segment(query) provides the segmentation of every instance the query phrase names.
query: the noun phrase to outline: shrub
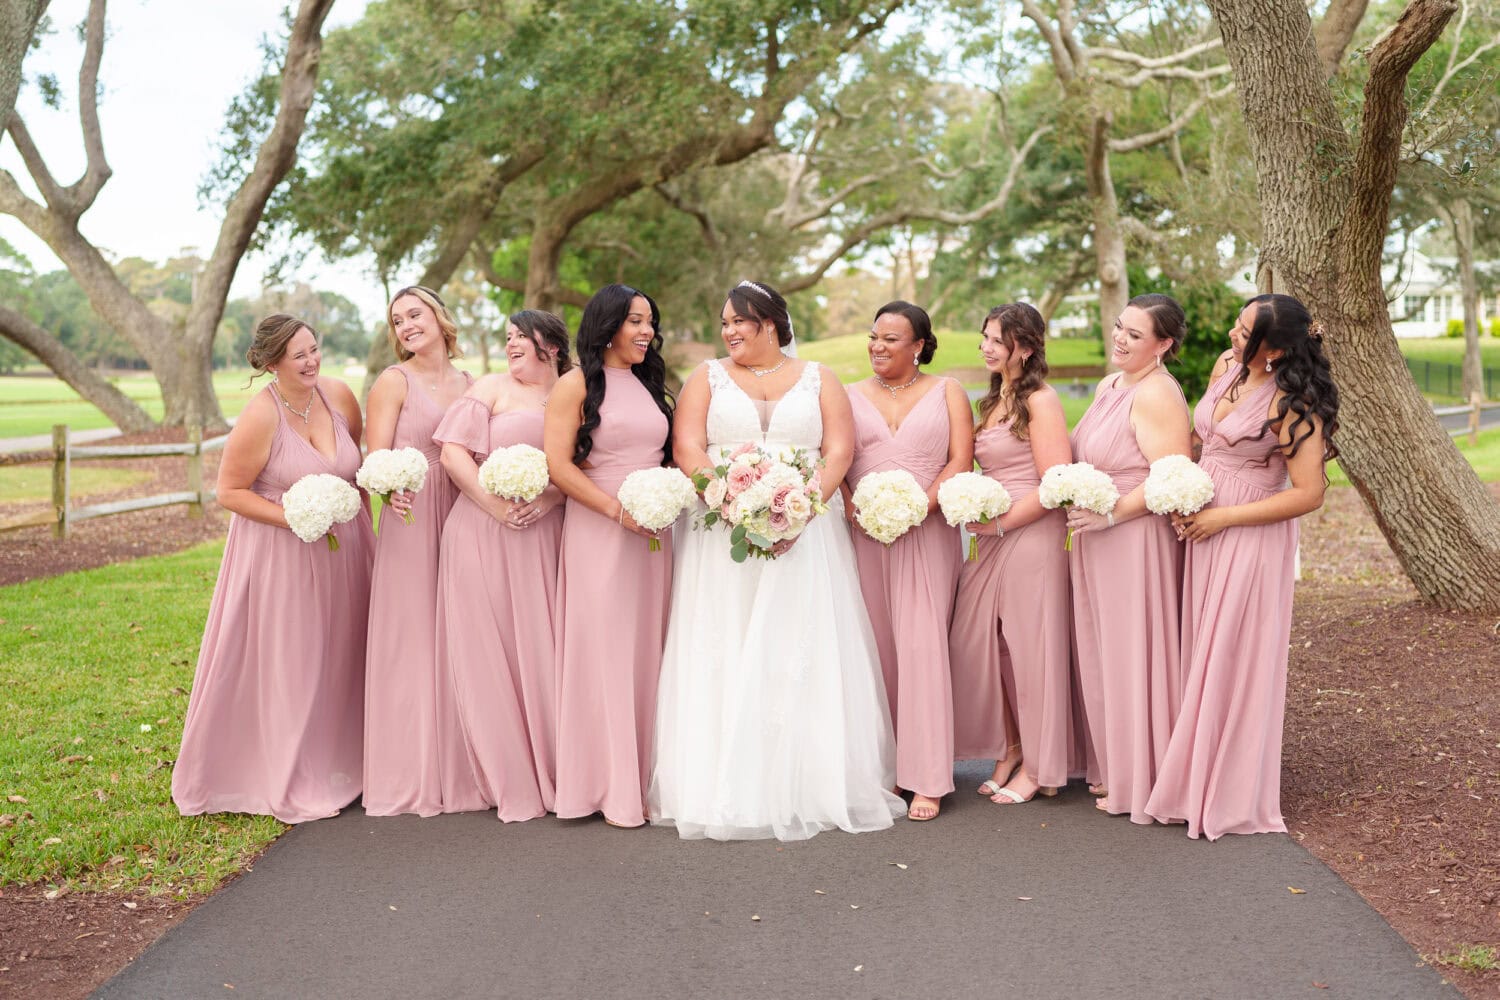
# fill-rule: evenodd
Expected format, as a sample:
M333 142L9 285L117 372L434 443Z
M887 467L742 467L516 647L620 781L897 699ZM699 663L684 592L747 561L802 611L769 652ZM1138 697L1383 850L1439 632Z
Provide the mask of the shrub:
M1449 338L1462 338L1464 335L1464 320L1457 318L1453 318L1448 321L1445 335Z

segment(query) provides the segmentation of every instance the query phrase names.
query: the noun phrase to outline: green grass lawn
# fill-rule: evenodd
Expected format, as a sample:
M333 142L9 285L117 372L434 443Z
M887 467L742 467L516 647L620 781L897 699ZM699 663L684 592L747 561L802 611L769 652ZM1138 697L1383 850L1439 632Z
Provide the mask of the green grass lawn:
M170 799L171 766L178 750L200 638L223 545L211 543L179 553L0 588L0 707L0 814L0 884L42 882L95 889L187 895L205 893L238 870L286 828L273 818L230 815L180 817Z
M799 356L827 365L845 383L869 377L870 371L866 346L868 337L862 333L798 343ZM980 336L978 332L939 331L938 336L939 348L926 370L939 375L954 368L979 369L984 365L978 351ZM1055 367L1077 365L1095 365L1103 363L1102 347L1098 341L1071 338L1049 340L1047 350L1049 363ZM968 383L982 384L982 377L976 383L974 379L964 379Z
M1408 358L1461 366L1464 353L1464 341L1460 338L1441 338L1421 339L1405 338L1397 341L1403 354ZM1485 335L1480 338L1481 358L1483 367L1500 368L1500 339Z
M124 468L113 468L74 464L70 470L69 495L74 500L94 494L125 489L151 478L151 473L145 470ZM51 464L33 464L8 467L0 479L0 504L50 501L52 469Z
M1475 444L1470 444L1467 434L1455 439L1458 448L1484 482L1500 481L1500 427L1480 432ZM1346 486L1351 485L1338 462L1327 465L1327 472L1331 484Z

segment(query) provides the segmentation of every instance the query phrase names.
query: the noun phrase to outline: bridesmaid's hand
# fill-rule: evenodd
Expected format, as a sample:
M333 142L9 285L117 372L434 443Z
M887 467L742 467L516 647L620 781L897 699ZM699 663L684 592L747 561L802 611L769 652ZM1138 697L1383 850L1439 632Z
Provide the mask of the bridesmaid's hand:
M1107 529L1110 525L1107 517L1076 506L1069 506L1067 516L1068 527L1074 534Z
M397 491L390 494L389 507L396 513L404 518L408 515L411 510L414 497L414 493L403 491Z
M512 510L518 505L512 501L497 496L486 494L485 508L492 517L503 525L511 528L510 518Z
M528 503L512 503L504 523L509 528L519 531L531 526L563 502L563 497L560 491L550 485L537 498Z
M656 538L660 536L660 532L653 532L641 526L621 505L616 518L622 528L647 538Z
M968 522L963 525L964 529L971 535L986 536L997 536L999 527L998 518L987 522Z
M1189 541L1204 541L1231 525L1221 509L1210 507L1191 515L1173 515L1173 522L1180 538Z

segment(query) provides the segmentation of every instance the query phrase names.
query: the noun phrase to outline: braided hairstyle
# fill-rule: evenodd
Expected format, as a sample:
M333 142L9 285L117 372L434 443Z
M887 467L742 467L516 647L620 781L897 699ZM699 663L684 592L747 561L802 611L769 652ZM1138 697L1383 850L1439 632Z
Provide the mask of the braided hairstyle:
M1294 457L1302 443L1314 433L1320 420L1325 445L1324 460L1332 460L1339 452L1331 437L1338 428L1338 391L1331 377L1330 366L1321 344L1321 327L1314 324L1306 308L1298 299L1282 294L1263 294L1250 299L1246 304L1259 306L1242 354L1247 363L1239 373L1235 385L1243 386L1249 375L1248 363L1263 349L1283 351L1282 357L1273 363L1273 377L1280 393L1275 416L1263 422L1260 434L1286 426L1291 440L1285 452L1287 458ZM1289 427L1284 423L1289 413L1293 416Z
M661 353L660 314L656 302L647 294L624 284L611 284L599 289L585 305L575 339L578 364L583 373L586 391L575 447L574 462L582 465L593 448L592 434L601 421L599 412L606 390L603 356L606 347L625 322L629 314L632 301L637 297L645 299L649 305L654 335L643 361L630 367L634 375L648 390L667 421L668 427L663 446L663 465L671 457L671 428L674 399L665 387L666 365Z
M1030 395L1044 386L1049 369L1045 354L1046 328L1045 320L1033 306L1023 303L1010 303L991 308L981 326L981 335L992 322L998 324L1002 342L1010 352L1029 350L1029 354L1022 365L1020 375L1013 385L1009 408L1012 433L1021 440L1027 440L1030 415L1028 401ZM1004 379L1000 372L991 373L989 391L979 404L979 420L976 431L983 426L1002 399Z

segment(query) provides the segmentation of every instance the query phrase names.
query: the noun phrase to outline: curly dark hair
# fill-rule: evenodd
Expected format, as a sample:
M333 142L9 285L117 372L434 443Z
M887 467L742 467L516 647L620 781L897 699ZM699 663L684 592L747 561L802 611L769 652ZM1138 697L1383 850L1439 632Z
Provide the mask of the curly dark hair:
M631 366L635 377L647 388L658 407L667 418L668 428L663 447L663 465L671 458L671 428L674 400L665 387L666 365L661 353L660 312L656 303L648 294L623 284L611 284L599 289L585 305L575 339L578 364L584 375L586 394L582 409L582 420L577 433L574 460L578 465L585 461L593 447L592 433L600 424L599 410L606 393L603 357L604 350L628 317L633 298L642 297L648 302L651 313L651 324L655 333L643 361Z
M1339 392L1332 379L1329 362L1321 344L1321 334L1314 336L1312 319L1306 307L1298 300L1285 294L1263 294L1251 298L1245 305L1258 305L1254 322L1242 351L1242 358L1253 359L1263 348L1283 351L1282 357L1273 364L1273 377L1280 393L1275 416L1262 423L1260 435L1282 428L1289 413L1294 416L1287 430L1292 441L1285 448L1286 458L1294 457L1302 443L1314 433L1320 420L1325 448L1324 461L1333 460L1339 453L1332 436L1338 427ZM1243 387L1249 375L1248 363L1239 373L1234 385Z
M998 323L1002 340L1008 350L1026 349L1030 352L1013 387L1013 395L1009 405L1012 433L1022 441L1028 438L1029 416L1028 397L1044 385L1049 368L1045 353L1046 323L1038 310L1026 303L1010 303L991 308L981 325L981 335L992 322ZM976 430L983 426L1001 401L1004 384L1003 375L992 372L988 394L979 402L979 419Z
M875 315L875 319L887 314L899 315L906 319L914 331L915 340L922 345L917 360L918 366L931 362L938 345L937 338L933 332L930 318L927 312L917 305L901 300L894 300L882 306Z

